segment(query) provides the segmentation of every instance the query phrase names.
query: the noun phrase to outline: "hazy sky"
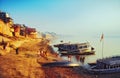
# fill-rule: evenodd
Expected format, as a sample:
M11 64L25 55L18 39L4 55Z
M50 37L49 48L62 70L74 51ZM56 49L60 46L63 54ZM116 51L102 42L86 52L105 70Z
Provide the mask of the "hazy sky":
M120 36L120 0L0 0L0 10L5 12L9 13L12 18L14 19L14 23L24 24L31 27L37 28L37 30L45 32L44 31L54 32L60 34L74 35L87 36L89 35L90 36L101 34L102 32L109 36Z

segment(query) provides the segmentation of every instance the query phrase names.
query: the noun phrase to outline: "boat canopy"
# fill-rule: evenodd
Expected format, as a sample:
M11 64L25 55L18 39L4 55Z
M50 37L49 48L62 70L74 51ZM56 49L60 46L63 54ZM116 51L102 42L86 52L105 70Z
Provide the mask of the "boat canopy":
M120 56L115 57L108 58L97 60L98 63L103 63L107 65L112 65L110 66L115 65L120 65Z

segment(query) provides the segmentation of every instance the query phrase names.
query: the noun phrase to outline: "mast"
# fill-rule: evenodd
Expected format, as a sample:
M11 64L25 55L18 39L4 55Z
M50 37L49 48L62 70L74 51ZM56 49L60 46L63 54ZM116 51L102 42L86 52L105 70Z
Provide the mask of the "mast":
M104 40L102 40L102 58L104 58L103 54L104 48Z
M100 41L102 42L102 59L104 56L103 57L104 46L104 34L102 33Z

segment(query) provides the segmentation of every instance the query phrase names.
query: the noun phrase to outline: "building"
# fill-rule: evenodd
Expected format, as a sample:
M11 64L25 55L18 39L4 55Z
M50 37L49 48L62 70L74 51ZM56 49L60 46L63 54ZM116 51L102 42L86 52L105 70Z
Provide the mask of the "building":
M21 25L19 24L15 24L13 25L14 27L14 31L13 35L17 37L21 36L20 35L20 29Z
M9 23L13 24L13 20L9 15L9 14L5 12L1 12L0 10L0 18L3 22L4 20L4 23Z
M13 21L11 17L9 16L10 15L4 12L1 12L0 10L0 33L3 34L10 36L13 36L12 32L13 34Z
M25 32L28 37L33 38L37 38L37 32L35 28L26 27L26 28Z

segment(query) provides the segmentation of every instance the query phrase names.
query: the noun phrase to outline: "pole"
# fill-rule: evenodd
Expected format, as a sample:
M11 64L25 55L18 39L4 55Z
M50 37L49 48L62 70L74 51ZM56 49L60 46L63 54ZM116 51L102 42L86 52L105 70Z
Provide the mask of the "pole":
M100 41L102 42L101 46L102 50L102 57L103 59L103 55L104 45L104 34L102 33Z
M103 54L104 50L104 38L102 41L102 60L104 58Z

